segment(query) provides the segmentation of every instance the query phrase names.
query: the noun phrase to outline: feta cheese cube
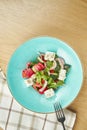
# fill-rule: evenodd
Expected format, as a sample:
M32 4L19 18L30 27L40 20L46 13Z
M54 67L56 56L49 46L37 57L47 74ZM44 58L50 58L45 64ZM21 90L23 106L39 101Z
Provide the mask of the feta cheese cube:
M58 79L61 80L65 80L66 76L66 70L65 69L61 69L59 73L59 75Z
M64 75L65 77L66 73L66 70L65 69L61 69L59 73L60 75Z
M50 98L50 97L54 96L54 90L52 88L47 90L44 92L46 98Z
M25 81L26 86L28 87L32 85L33 85L33 79L31 78L27 79Z
M53 52L46 52L45 55L44 59L46 60L53 61L55 57L55 53Z
M59 80L63 80L64 81L66 77L65 76L63 77L64 76L59 76L58 78Z

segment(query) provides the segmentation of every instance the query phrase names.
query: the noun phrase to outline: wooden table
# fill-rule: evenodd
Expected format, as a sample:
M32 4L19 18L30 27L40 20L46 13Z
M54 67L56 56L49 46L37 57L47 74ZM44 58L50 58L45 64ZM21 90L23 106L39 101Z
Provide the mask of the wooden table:
M43 35L49 36L56 37L64 41L70 45L78 54L82 63L84 71L84 79L81 91L80 92L76 99L69 107L69 109L71 109L77 113L77 119L75 125L74 130L86 130L87 128L87 0L31 0L33 1L25 0L17 0L13 1L9 0L8 1L2 0L0 0L0 65L6 74L7 65L10 58L15 49L24 42L29 39L38 36L45 36ZM79 80L76 75L76 80Z

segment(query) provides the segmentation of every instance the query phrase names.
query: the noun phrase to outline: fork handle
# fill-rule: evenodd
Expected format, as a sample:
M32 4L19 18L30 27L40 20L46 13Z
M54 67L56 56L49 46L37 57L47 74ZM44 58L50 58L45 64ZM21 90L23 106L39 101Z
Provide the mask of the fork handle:
M63 122L62 125L64 130L65 130L65 127Z

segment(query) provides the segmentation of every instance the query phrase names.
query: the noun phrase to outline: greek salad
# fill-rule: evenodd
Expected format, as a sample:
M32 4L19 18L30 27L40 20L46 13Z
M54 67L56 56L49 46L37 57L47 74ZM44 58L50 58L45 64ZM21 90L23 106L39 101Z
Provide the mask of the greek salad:
M48 98L54 96L55 92L58 87L63 85L65 82L65 80L69 71L71 67L71 65L67 64L64 59L63 57L60 57L54 52L47 51L46 53L39 53L39 54L35 62L30 61L26 64L26 68L22 71L22 76L24 79L25 84L26 82L27 87L32 86L35 90L41 94L45 94L46 98Z

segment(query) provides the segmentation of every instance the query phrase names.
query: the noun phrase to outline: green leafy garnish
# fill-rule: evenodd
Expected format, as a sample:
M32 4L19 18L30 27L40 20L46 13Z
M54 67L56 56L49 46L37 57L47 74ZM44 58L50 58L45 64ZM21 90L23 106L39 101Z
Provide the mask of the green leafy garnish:
M56 80L58 78L58 74L56 75L52 75L51 73L50 77L54 80Z
M58 61L56 61L57 65L55 69L55 72L58 73L60 72L58 71L62 68L61 67Z
M63 85L64 83L65 82L61 80L59 81L56 83L57 82L53 82L47 87L50 88L57 89L58 87Z
M47 68L49 68L50 69L53 65L53 61L47 61L46 64Z
M49 85L54 82L53 78L52 77L48 77L48 85Z

